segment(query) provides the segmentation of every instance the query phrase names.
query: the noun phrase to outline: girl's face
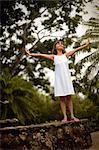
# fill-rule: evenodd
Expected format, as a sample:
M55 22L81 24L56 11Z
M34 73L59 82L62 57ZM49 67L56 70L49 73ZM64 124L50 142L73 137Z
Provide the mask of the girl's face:
M57 42L56 46L56 50L63 50L64 49L64 45L62 41L58 41L60 42Z

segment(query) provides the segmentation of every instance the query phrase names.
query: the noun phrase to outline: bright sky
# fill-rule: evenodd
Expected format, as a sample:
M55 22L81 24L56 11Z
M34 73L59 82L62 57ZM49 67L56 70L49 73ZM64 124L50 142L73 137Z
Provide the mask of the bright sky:
M89 18L94 17L96 16L96 12L95 5L98 5L99 7L99 1L97 0L93 0L93 3L87 3L85 9L86 10L88 11L88 14L82 14L84 20L87 21L88 21ZM59 38L65 35L66 30L68 30L66 26L63 24L64 31L63 29L63 31L59 31L50 33L49 32L44 30L44 31L40 33L42 34L39 34L40 37L48 35L48 37L45 37L48 39L52 38L54 39L55 37ZM82 24L80 24L77 28L76 30L76 34L79 38L80 37L86 32L87 28L87 27ZM54 75L53 71L48 69L49 68L45 68L47 79L48 77L50 81L52 86L53 86L54 80ZM35 20L35 25L39 26L38 30L39 29L40 31L43 27L41 24L41 20L43 19L43 15L42 17ZM86 56L88 53L79 53L81 54L77 54L76 57L76 62L77 62ZM23 6L20 5L20 8L21 6L23 10L24 9L25 13L27 14L25 15L28 15L28 11L27 13L26 9L27 8L23 8ZM30 43L29 45L27 45L28 50L31 46ZM76 13L74 12L72 12L71 15L72 16ZM41 9L41 13L43 10L44 9ZM44 38L44 39L42 41L46 39ZM47 13L46 11L45 13Z

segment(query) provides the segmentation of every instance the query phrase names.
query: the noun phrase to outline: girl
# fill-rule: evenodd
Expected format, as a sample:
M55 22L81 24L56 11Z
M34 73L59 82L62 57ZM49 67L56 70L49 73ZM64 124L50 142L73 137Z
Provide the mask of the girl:
M65 52L64 48L64 44L62 40L57 40L54 45L53 48L52 53L51 55L47 54L39 54L31 53L27 50L26 49L26 53L31 56L43 58L49 59L53 61L54 61L55 67L55 75L54 92L55 96L59 96L60 98L60 103L62 112L64 117L62 121L63 122L67 122L66 108L66 104L65 99L69 100L68 101L69 109L71 116L71 120L75 121L79 121L79 119L74 116L73 108L73 104L71 95L75 94L74 93L74 90L73 85L71 80L71 76L69 71L68 62L68 57L69 57L75 54L75 52L76 52L88 46L89 44L89 42L84 45L77 48L69 52Z

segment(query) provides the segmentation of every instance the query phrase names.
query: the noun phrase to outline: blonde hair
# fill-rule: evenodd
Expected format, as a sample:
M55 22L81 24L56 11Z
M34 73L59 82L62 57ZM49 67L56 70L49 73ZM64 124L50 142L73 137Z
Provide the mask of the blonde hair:
M63 41L63 45L64 44L63 40L57 40L53 45L52 54L53 54L57 55L56 44L61 41L62 43ZM63 49L62 51L63 55L65 53L65 49Z

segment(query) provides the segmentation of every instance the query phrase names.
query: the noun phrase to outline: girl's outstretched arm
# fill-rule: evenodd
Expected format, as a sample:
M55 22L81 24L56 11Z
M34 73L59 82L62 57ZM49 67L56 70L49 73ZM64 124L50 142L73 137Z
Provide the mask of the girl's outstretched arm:
M87 43L71 51L66 53L66 55L67 57L72 56L75 52L79 51L84 48L88 46L90 44L89 40Z
M52 60L54 60L54 55L44 54L42 54L30 53L29 50L25 50L27 54L31 56L44 58Z

